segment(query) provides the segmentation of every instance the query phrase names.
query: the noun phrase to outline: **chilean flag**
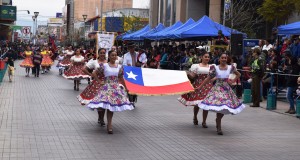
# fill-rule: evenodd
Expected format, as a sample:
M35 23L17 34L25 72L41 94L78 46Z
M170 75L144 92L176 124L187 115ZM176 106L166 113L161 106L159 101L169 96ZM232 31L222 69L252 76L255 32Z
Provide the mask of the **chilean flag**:
M189 92L194 91L194 89L189 80L187 76L185 71L164 70L158 69L143 68L137 67L124 66L124 74L125 84L130 94L147 95L168 95L181 94Z

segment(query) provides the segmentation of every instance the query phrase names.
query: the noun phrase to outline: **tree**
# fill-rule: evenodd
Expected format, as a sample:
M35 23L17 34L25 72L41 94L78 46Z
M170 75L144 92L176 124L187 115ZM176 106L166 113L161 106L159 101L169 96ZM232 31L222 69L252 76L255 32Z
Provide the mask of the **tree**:
M228 14L227 16L225 13L225 20L226 26L230 26L230 27L242 32L247 33L248 37L255 37L255 31L262 25L258 25L263 22L263 20L262 16L258 15L257 10L261 4L259 0L231 0L230 4L227 9L229 9ZM225 12L226 14L226 9Z
M122 16L122 18L124 26L124 30L125 32L129 30L134 31L136 31L140 29L145 26L145 24L142 18L140 17L139 17L132 15L128 16L121 12Z
M300 5L299 0L265 0L260 8L258 8L258 12L265 20L269 22L274 22L275 20L275 25L281 24L291 15L295 12L300 12Z

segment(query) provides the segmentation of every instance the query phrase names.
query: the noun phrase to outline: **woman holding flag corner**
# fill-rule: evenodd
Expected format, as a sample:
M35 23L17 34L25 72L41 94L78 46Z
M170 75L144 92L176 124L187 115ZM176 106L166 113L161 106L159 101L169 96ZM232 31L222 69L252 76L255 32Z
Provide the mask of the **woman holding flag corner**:
M203 82L207 77L209 72L210 65L208 63L210 60L210 56L208 52L204 52L200 58L201 59L201 63L197 64L193 64L187 74L191 82L195 89L196 88L193 92L191 92L184 94L179 98L178 99L183 105L188 106L194 106L194 110L193 108L194 114L193 121L194 125L198 125L198 121L197 117L199 110L198 103L200 103L205 97L210 90L212 86L211 82L207 84L203 87L202 88L198 88ZM207 110L203 110L203 116L202 127L204 128L208 128L206 124L207 114L208 116L208 112Z

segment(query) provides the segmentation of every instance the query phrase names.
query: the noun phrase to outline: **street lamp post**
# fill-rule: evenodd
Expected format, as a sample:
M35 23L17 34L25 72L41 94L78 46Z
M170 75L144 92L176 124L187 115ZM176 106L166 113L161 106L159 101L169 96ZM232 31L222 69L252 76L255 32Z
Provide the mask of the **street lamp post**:
M85 28L85 24L87 17L86 13L85 15L82 15L84 22L84 41L85 39L85 32L86 32Z
M32 16L33 22L33 30L32 28L33 32L32 30L33 34L32 33L33 37L35 35L34 31L35 33L35 23L36 17L34 16Z
M34 12L35 21L36 23L35 28L35 32L37 32L37 18L39 14L39 12ZM35 34L36 36L36 33Z

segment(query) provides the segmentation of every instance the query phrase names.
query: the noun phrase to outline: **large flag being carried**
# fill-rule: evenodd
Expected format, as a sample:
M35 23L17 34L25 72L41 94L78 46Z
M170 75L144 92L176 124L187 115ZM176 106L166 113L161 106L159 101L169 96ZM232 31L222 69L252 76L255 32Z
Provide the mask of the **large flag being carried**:
M158 69L142 68L136 67L124 66L124 74L125 84L130 94L147 95L169 95L186 93L194 90L187 76L185 71L164 70Z

